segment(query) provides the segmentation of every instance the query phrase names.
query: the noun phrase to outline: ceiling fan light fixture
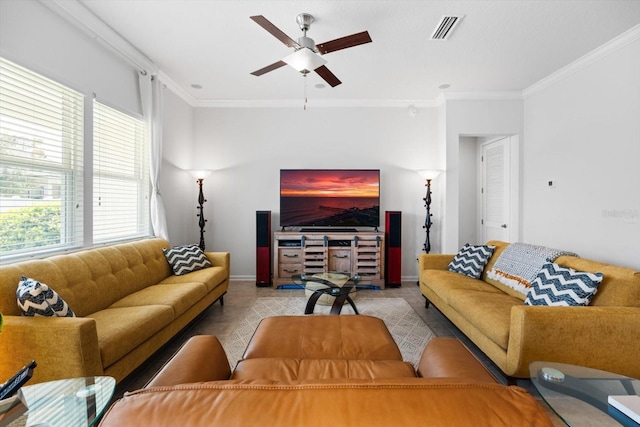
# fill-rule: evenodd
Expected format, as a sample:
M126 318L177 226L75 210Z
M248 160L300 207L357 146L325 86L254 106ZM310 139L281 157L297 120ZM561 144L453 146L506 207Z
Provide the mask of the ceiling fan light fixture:
M314 70L328 62L325 59L308 48L302 48L282 59L282 61L286 63L298 71L305 74Z

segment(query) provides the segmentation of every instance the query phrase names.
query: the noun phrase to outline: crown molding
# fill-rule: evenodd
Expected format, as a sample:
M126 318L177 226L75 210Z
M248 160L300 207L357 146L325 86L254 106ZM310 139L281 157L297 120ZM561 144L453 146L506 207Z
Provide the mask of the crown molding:
M409 99L383 99L379 100L365 99L311 99L306 100L308 108L406 108L413 105L417 108L429 108L437 106L437 102L433 100ZM265 100L196 100L193 105L194 107L213 108L302 108L305 100L301 99Z
M523 100L522 92L518 91L497 91L495 92L442 92L438 98L440 102L458 100Z
M147 57L134 46L117 33L77 0L39 0L41 4L47 7L93 39L101 42L137 68L141 71L149 72L153 75L158 74L158 67Z
M172 78L162 71L158 71L158 80L162 83L179 97L186 102L189 106L194 107L196 106L197 100L172 79Z
M570 75L607 56L631 43L640 39L640 23L625 32L588 53L571 63L530 86L522 91L523 97L526 98L535 94L543 90L564 79Z

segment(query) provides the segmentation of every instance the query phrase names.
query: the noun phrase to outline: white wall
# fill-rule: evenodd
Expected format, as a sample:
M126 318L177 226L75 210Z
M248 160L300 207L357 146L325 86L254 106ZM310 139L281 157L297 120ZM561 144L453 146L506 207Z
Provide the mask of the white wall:
M402 210L403 276L409 280L417 277L416 255L420 252L424 238L422 227L424 220L424 183L415 170L431 167L439 155L437 131L437 111L433 108L421 109L416 117L410 117L405 108L311 108L304 112L301 108L195 108L193 114L193 141L187 142L185 138L164 138L165 150L178 153L183 145L193 144L191 165L183 167L214 169L214 173L205 180L205 216L208 220L205 237L207 249L229 251L232 257L232 275L236 278L251 278L255 276L255 210L271 210L273 231L279 228L279 170L286 168L367 168L381 169L381 215L386 210ZM171 240L197 242L198 226L190 219L195 213L196 188L180 180L183 173L176 168L163 171L163 184L176 180L171 194L182 193L178 202L167 203L167 213L170 218L181 218L178 222L168 221ZM173 129L183 126L183 119L174 113L180 103L165 107L165 132L179 134ZM183 201L185 194L192 198L193 203ZM174 154L164 155L166 163ZM185 225L193 228L192 232L183 229ZM379 229L384 230L384 216ZM165 201L169 193L165 190Z
M1 0L0 5L0 55L7 59L41 74L85 94L95 93L101 102L129 113L142 114L138 87L138 77L137 70L112 51L76 28L38 1L34 0Z
M523 229L524 241L575 251L584 257L640 268L640 41L637 37L632 43L571 74L550 86L527 97L525 101L525 113ZM554 188L548 188L548 180L553 180Z
M198 188L196 181L186 170L191 169L193 154L194 127L193 122L194 111L192 107L166 87L163 92L163 101L164 105L162 169L160 175L160 189L166 212L169 236L169 241L174 245L180 245L199 242L199 230L197 223L196 211Z
M518 140L522 141L523 127L523 101L518 99L500 99L496 100L446 100L446 129L445 133L446 145L446 188L443 237L443 253L456 253L465 241L461 240L459 225L461 212L460 199L463 183L460 179L465 177L464 169L471 167L469 164L460 162L468 158L461 155L461 137L473 137L495 135L519 135L512 144L518 144ZM518 147L511 147L517 161ZM520 184L514 183L518 189Z
M459 232L459 239L460 246L465 243L476 244L484 243L478 240L477 230L478 218L478 169L477 165L478 161L478 138L474 137L461 137L459 141L459 163L464 166L460 168L459 205L459 218L458 222Z

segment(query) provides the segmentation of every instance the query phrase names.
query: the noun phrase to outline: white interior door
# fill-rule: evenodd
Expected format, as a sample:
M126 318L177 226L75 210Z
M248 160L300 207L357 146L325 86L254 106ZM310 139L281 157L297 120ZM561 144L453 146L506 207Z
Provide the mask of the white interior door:
M508 136L500 139L483 144L481 151L482 182L481 186L482 214L481 225L483 242L494 240L509 241L510 232L509 228L510 208L510 146Z

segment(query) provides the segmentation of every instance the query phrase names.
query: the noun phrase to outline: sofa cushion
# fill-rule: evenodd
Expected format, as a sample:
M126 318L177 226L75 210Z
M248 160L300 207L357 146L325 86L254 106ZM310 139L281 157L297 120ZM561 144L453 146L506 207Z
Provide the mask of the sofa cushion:
M601 273L595 273L582 272L553 263L548 263L543 266L541 271L533 281L527 297L524 302L527 305L562 306L587 306L596 293L603 278Z
M460 250L448 266L448 270L453 272L460 273L475 279L480 278L485 266L493 253L495 247L486 245L471 245L467 243Z
M310 384L273 384L266 380L244 381L221 381L145 389L128 393L108 410L101 422L101 427L114 427L138 425L168 426L181 425L193 427L224 425L309 427L323 425L354 426L402 426L429 425L433 427L509 426L552 427L552 423L536 400L524 388L473 382L465 382L448 379L406 378L402 379L331 381L326 383L315 381Z
M169 248L171 249L163 248L163 251L175 275L179 276L182 275L205 268L211 267L212 265L203 252L197 245L186 245Z
M267 379L284 382L308 380L343 379L364 379L407 378L416 377L413 365L407 362L396 360L358 360L336 359L301 359L279 358L260 358L256 359L247 359L239 361L230 379L238 380L243 379Z
M98 341L103 367L107 368L144 342L173 321L174 317L173 309L165 305L151 305L145 306L110 308L86 316L96 321Z
M204 284L200 283L183 283L181 284L166 284L150 286L132 294L111 305L110 308L133 307L153 305L166 305L172 307L176 318L185 312L199 301L206 296L207 290Z
M212 266L214 267L207 268L189 273L179 276L172 275L161 281L159 284L172 284L191 283L195 282L202 283L206 286L207 292L210 292L227 279L228 275L226 268L219 266Z
M17 303L24 316L67 317L75 317L74 313L64 300L52 289L47 285L33 279L22 276L16 291Z
M519 299L503 293L496 294L484 292L457 290L452 290L449 299L451 307L453 308L482 333L499 346L506 350L508 346L511 310L513 306L521 306L523 302Z
M444 301L450 305L451 291L457 289L461 290L486 292L494 294L503 294L500 290L486 282L446 270L425 270L424 275L424 281L426 285Z

